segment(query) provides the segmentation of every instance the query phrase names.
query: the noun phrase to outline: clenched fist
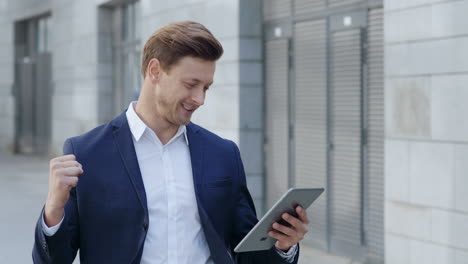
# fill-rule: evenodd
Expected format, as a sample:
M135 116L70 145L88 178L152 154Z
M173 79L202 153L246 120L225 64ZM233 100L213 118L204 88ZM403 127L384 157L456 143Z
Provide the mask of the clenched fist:
M46 225L50 227L58 224L63 217L65 205L69 198L70 190L78 184L78 176L84 172L81 165L76 159L74 155L66 155L64 156L56 157L50 161L49 190L44 212L44 218Z

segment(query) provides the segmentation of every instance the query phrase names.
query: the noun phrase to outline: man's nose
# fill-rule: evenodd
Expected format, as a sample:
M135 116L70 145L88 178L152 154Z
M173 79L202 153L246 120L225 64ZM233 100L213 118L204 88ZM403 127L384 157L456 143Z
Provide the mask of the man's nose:
M192 96L192 101L199 106L204 105L205 93L204 89L197 89Z

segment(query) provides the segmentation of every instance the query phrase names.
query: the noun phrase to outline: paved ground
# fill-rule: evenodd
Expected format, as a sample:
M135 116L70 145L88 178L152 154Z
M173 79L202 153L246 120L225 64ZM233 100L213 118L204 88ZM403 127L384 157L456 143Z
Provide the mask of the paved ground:
M32 263L31 253L33 242L35 223L38 217L43 204L46 198L48 179L48 161L43 158L5 155L0 155L0 206L1 210L0 219L0 242L0 263Z
M361 263L344 258L339 256L331 255L323 251L308 247L304 245L301 245L301 255L299 260L299 264L361 264Z
M0 154L0 236L0 263L17 264L32 263L31 254L33 242L35 224L47 196L48 182L48 164L49 160L46 158L27 156L16 156ZM301 246L301 253L300 264L353 264L347 259L336 256L331 256L320 251L305 246Z

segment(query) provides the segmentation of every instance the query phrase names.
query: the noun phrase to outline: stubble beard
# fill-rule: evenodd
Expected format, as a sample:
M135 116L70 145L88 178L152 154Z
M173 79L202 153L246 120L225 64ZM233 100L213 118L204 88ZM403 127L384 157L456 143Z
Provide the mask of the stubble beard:
M166 121L175 126L178 126L185 125L189 124L191 119L191 114L187 119L183 118L179 118L179 111L185 111L185 108L184 110L181 102L177 102L175 106L171 107L169 103L165 100L164 99L160 101L160 105L165 112L166 112L164 117Z

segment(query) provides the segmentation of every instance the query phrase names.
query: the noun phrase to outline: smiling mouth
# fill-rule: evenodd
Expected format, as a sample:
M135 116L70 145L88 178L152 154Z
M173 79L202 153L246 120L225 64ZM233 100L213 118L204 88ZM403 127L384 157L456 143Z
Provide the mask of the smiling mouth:
M190 107L183 104L182 103L182 107L187 111L190 112L194 112L196 109L196 107Z

